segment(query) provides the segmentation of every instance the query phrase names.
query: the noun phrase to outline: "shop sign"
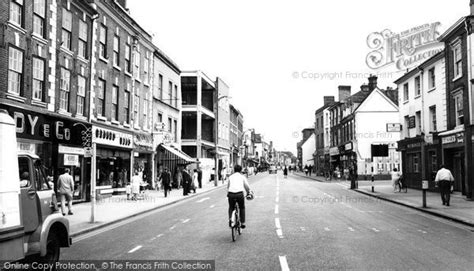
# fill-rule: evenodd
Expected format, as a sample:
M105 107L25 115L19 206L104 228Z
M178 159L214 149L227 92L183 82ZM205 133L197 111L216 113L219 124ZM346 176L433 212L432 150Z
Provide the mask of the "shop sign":
M443 145L446 144L456 143L456 135L450 135L452 136L443 137L442 139L442 143Z
M409 129L417 127L416 126L416 121L415 116L410 116L409 119L408 127Z
M89 158L93 156L94 155L93 153L93 149L90 147L85 147L84 150L84 156L85 158Z
M16 129L17 137L34 140L46 141L76 145L82 145L83 141L82 136L82 132L88 129L89 125L84 123L42 114L35 112L12 107L8 107L7 110L9 114L14 120L16 124Z
M20 151L29 153L36 154L35 148L36 146L35 144L29 143L18 142L17 145L17 150Z
M331 156L339 155L339 151L338 147L333 147L331 148L330 148L329 152Z
M348 151L352 150L352 142L350 142L346 144L344 149L346 150L344 151Z
M64 154L64 165L67 166L75 166L79 165L79 157L78 155Z
M116 147L127 148L132 149L132 142L133 138L132 134L125 133L116 131L109 129L93 126L92 133L92 139L94 143L105 145Z
M425 135L425 142L428 144L433 144L433 135Z
M78 148L70 147L62 145L59 145L58 148L58 153L69 154L85 155L84 154L84 149L82 148Z
M421 147L421 143L410 143L412 144L407 144L407 148L409 149L414 148L419 148Z
M458 133L457 135L456 133L456 138L458 143L463 143L464 141L464 135L462 133Z
M387 123L386 126L387 126L386 129L387 132L400 132L401 130L401 124L399 123Z

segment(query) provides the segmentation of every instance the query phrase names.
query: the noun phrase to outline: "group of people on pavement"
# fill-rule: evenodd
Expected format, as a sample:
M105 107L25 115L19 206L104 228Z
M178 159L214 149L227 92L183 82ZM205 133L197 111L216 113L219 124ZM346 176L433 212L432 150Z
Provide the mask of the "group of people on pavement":
M308 175L311 176L313 169L313 165L305 165L303 169L304 169L305 175L308 176Z
M194 194L198 188L202 188L202 172L199 168L191 170L188 169L187 166L179 167L176 177L177 189L183 188L183 195L185 196L191 193L191 190ZM165 198L169 195L173 187L171 175L170 171L168 167L164 167L157 177L156 188L158 191L162 186Z

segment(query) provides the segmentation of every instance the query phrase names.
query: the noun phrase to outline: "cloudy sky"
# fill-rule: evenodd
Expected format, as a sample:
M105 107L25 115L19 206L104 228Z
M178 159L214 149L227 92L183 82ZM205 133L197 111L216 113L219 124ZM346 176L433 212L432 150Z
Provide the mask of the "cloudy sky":
M366 42L369 34L387 29L399 33L421 25L440 22L439 32L443 32L461 17L469 14L469 0L399 0L395 1L379 0L341 0L337 1L309 0L248 0L234 1L212 0L129 0L128 4L132 15L144 28L154 35L154 43L174 60L182 70L202 70L212 78L220 77L230 86L231 102L244 114L245 128L254 128L263 134L268 141L272 140L278 149L296 152L296 143L301 138L294 135L304 128L313 126L315 110L322 105L322 97L328 95L337 96L337 85L351 85L354 93L366 81L365 74L379 73L379 87L394 86L392 82L402 74L391 71L371 70L366 63L366 57L370 50Z

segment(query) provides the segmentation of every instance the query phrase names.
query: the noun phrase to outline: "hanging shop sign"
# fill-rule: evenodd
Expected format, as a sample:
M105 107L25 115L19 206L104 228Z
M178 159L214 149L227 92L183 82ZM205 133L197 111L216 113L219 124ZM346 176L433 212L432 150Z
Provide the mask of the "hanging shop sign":
M389 132L400 132L401 130L401 124L399 123L387 123L386 131Z
M334 147L330 148L329 152L331 156L334 156L339 155L339 148L337 147Z
M443 136L441 140L443 145L447 144L462 143L464 142L464 134L462 133L459 133L448 136L444 137Z

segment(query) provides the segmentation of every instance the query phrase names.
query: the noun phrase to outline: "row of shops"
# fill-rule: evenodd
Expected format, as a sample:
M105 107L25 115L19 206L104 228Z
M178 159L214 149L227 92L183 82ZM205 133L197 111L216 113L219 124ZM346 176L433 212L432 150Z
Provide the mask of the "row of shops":
M48 175L53 177L55 183L66 168L69 168L75 184L75 189L73 196L75 201L86 201L90 200L91 168L92 154L96 159L96 189L98 194L102 196L125 193L125 188L135 170L142 178L150 187L154 187L154 181L163 167L168 167L173 175L178 170L179 166L195 162L195 160L173 146L172 142L154 141L152 135L138 131L134 132L124 129L114 128L96 123L91 124L85 120L60 116L48 112L40 113L6 105L2 105L14 119L17 125L17 151L33 153L37 155L42 159ZM92 143L96 144L95 154L90 152Z

